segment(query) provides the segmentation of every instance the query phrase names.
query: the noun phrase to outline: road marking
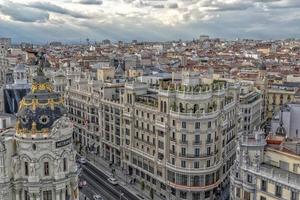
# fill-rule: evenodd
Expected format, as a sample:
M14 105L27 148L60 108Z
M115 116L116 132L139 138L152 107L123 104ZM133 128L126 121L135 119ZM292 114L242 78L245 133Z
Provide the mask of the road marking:
M90 184L90 186L96 188L102 193L103 193L103 196L104 194L106 198L111 199L117 199L113 197L111 193L108 192L103 188L99 186L99 183L98 183L87 175L84 174L85 179L86 179L90 180L87 182L91 182L94 184ZM94 174L92 175L96 175L92 172L90 172ZM113 192L115 192L114 190Z

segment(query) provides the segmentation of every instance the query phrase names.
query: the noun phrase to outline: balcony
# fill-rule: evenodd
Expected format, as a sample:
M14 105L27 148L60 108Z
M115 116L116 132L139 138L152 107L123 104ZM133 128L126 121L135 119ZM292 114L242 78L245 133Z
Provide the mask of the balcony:
M178 153L176 151L170 150L170 154L176 155Z
M156 122L157 123L155 124L161 128L166 129L167 127L167 123L166 122L162 122L157 120Z
M206 144L210 144L214 142L213 141L212 139L207 139L206 142Z
M179 143L181 144L188 145L188 141L184 140L180 140Z
M201 145L202 143L202 141L195 141L194 140L193 145Z
M220 110L213 111L209 112L183 112L172 110L170 111L170 115L177 118L188 119L208 119L215 118L220 114Z
M185 154L179 153L179 157L186 158L207 158L213 156L213 154L209 153L210 154L204 153L206 154Z

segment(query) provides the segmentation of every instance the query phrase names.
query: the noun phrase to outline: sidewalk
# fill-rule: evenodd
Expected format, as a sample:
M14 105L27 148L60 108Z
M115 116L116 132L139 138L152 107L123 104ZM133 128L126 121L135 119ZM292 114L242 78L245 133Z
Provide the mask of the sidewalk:
M115 171L115 176L118 180L121 186L125 188L127 190L136 195L138 194L142 196L145 200L151 200L150 195L150 191L146 189L143 190L143 192L140 188L140 187L139 183L131 184L129 182L132 177L128 176L125 171L122 171L121 167L114 167ZM112 174L112 169L109 165L108 161L107 161L100 157L99 156L88 153L87 155L86 153L86 158L98 168L108 176L111 176ZM161 200L161 198L156 194L154 194L154 199L152 200Z
M79 193L79 200L88 200L90 199L86 197L83 193Z

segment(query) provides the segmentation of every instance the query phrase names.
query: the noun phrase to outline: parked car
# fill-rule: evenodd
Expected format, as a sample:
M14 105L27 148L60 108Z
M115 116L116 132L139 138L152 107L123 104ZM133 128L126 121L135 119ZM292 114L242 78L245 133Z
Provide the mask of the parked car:
M95 200L105 200L101 197L103 196L98 195L94 195L93 198Z
M107 179L112 185L117 185L118 183L117 179L113 177L111 177Z
M81 180L78 184L79 188L81 188L87 185L87 182L85 180Z
M87 162L85 158L82 157L77 161L82 164L86 164Z

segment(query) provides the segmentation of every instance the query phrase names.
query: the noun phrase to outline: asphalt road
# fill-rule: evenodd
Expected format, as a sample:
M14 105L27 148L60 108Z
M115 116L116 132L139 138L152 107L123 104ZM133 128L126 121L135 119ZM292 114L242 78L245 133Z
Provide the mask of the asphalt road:
M88 184L82 188L81 192L85 195L91 200L92 200L94 194L98 194L102 196L105 200L139 200L141 199L136 196L128 191L120 185L116 185L116 186L113 185L107 181L107 175L102 172L97 168L87 162L85 165L82 165L82 171L80 177L81 180L85 180Z

